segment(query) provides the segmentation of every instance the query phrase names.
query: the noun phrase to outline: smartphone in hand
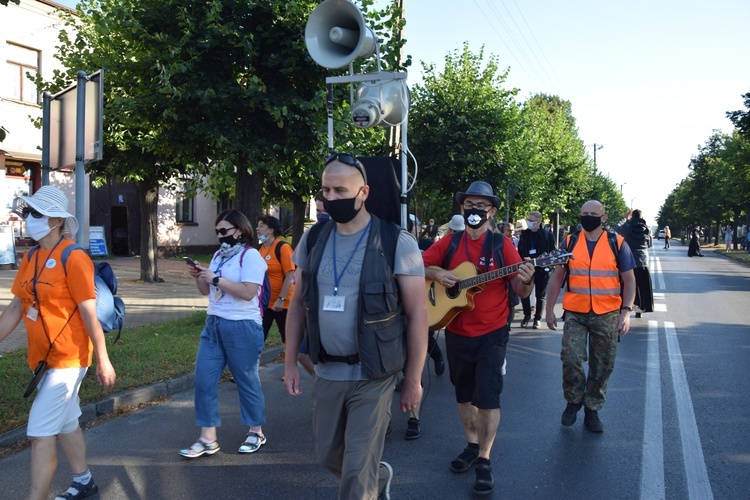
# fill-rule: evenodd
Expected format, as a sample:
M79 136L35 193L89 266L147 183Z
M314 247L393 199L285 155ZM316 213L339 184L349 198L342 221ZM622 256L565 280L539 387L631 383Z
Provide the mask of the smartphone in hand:
M185 256L183 258L190 267L196 268L198 264L196 264L198 263L189 257Z

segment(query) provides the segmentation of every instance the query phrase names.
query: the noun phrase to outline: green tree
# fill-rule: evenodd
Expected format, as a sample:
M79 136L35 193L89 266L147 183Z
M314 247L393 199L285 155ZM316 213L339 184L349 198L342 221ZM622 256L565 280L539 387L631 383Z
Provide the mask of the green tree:
M521 114L522 124L518 150L521 156L513 168L513 177L519 181L523 198L518 202L523 214L529 210L539 210L553 220L555 210L570 214L573 219L567 222L577 221L578 210L582 199L596 198L607 204L611 186L594 169L586 153L585 146L579 137L570 102L557 96L538 94L528 99L523 105Z
M518 89L506 89L502 86L507 76L507 71L500 71L496 56L485 57L483 48L477 53L471 52L467 43L462 49L446 55L444 71L438 74L434 65L424 65L424 82L413 87L409 126L410 148L419 163L417 194L426 216L445 221L454 213L453 194L457 191L466 189L473 180L484 180L490 182L501 199L509 180L512 143L520 124L518 107L514 99Z

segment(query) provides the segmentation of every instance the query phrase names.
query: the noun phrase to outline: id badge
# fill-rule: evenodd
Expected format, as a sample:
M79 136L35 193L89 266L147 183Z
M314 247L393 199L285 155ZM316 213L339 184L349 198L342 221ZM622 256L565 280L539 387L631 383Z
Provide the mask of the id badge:
M40 311L33 306L30 306L27 311L27 318L35 322L37 319Z
M536 255L537 252L536 249L530 249L529 252L530 255Z
M222 290L218 288L220 287L215 286L212 288L215 288L214 295L214 301L217 302L222 298Z
M323 311L329 311L344 312L345 296L329 295L325 295L324 300Z

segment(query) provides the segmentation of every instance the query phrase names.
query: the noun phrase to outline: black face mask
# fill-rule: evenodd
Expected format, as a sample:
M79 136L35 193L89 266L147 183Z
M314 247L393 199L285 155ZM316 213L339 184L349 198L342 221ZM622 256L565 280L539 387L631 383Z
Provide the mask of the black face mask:
M331 219L338 223L347 223L356 217L362 207L362 204L359 208L355 208L357 196L361 190L361 188L353 198L332 200L324 199L323 204Z
M220 243L225 243L231 247L235 245L240 241L232 235L228 235L219 238Z
M472 209L464 211L464 218L466 225L473 229L476 229L480 227L487 221L488 210L481 210L474 208Z
M590 232L595 230L602 225L602 216L597 216L583 215L579 217L580 223L584 230Z

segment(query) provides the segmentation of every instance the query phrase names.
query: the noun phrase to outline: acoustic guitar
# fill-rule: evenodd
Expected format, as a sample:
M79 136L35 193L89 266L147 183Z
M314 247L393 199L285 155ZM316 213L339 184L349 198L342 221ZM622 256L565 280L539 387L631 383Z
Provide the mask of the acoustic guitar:
M470 262L463 262L450 272L459 277L460 281L452 287L448 288L433 280L426 280L428 317L430 330L438 330L446 326L460 313L474 308L474 295L484 289L486 283L517 272L523 263L520 263L479 274L475 265ZM544 254L529 261L536 267L549 267L566 264L572 255L566 252L556 251L550 254ZM443 270L437 266L429 266L430 269Z

